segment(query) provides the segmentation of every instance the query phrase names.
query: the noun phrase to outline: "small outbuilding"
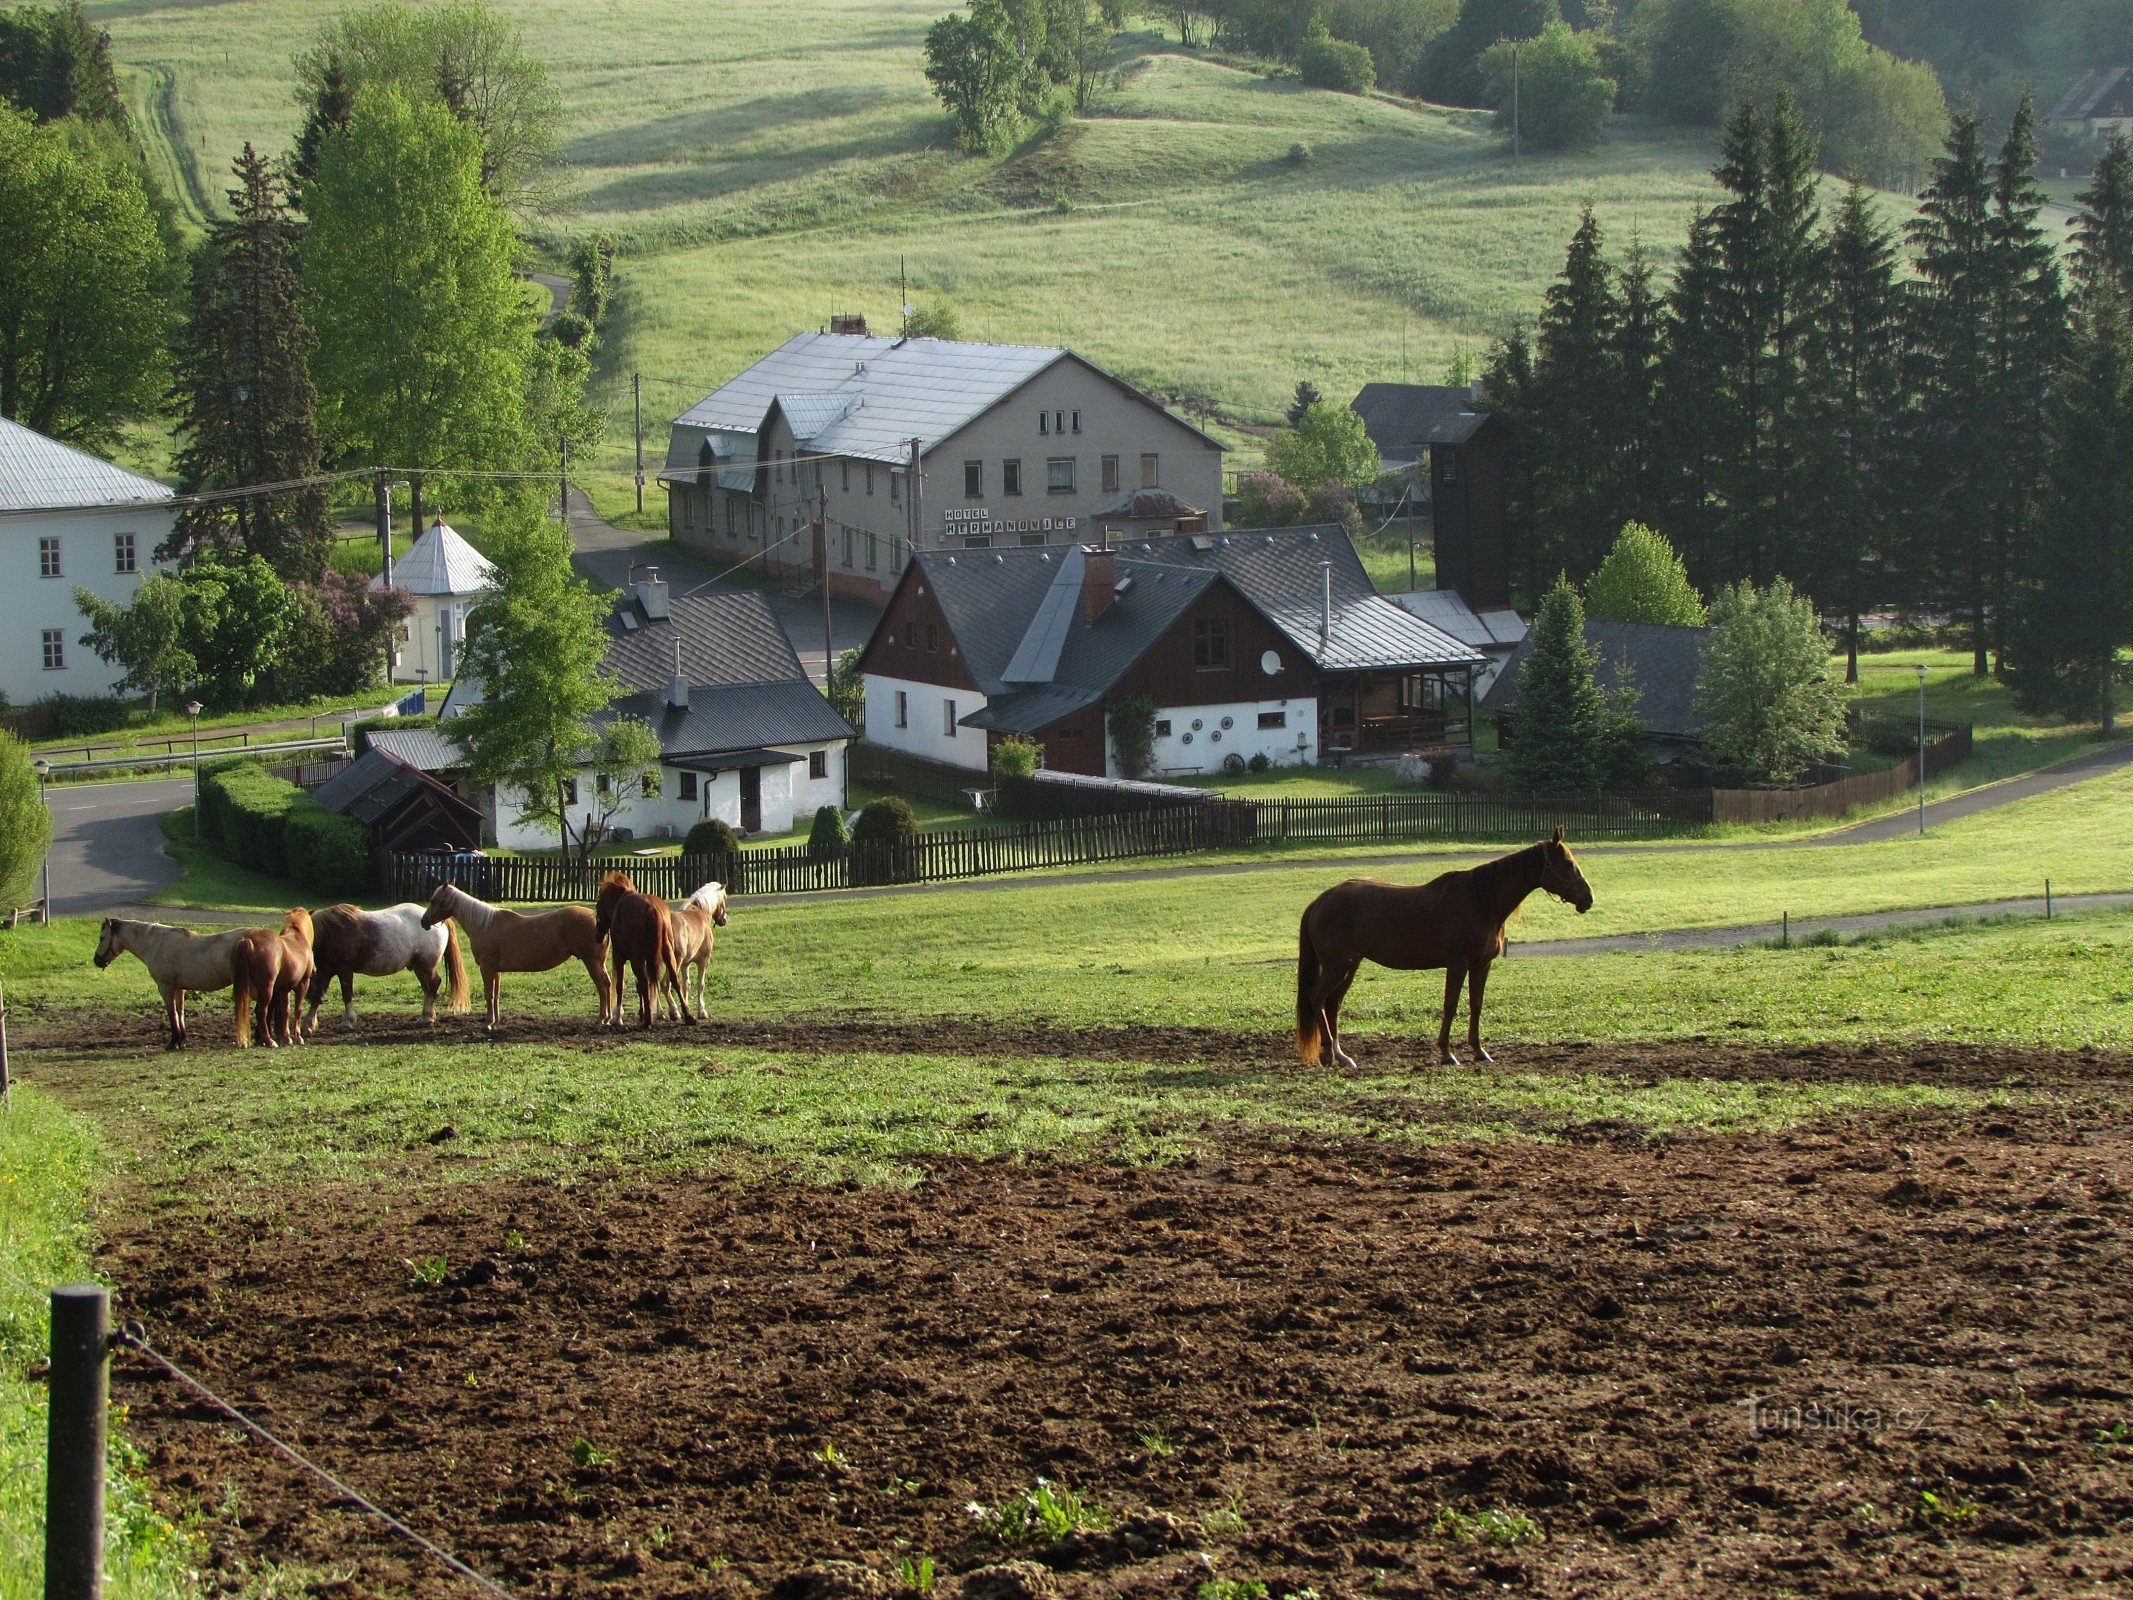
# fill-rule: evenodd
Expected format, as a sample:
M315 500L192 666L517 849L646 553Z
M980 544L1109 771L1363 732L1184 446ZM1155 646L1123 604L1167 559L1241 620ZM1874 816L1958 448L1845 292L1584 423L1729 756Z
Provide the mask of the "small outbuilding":
M1583 639L1596 654L1595 682L1609 694L1627 684L1638 694L1637 714L1657 759L1664 763L1702 745L1707 721L1697 706L1696 691L1710 629L1587 618ZM1502 741L1515 741L1520 675L1531 650L1531 639L1522 640L1481 702L1482 713L1495 717Z
M392 852L431 852L469 849L479 845L483 818L479 809L436 778L374 742L372 748L313 792L321 808L352 818L370 830L374 846Z
M494 582L494 568L467 540L440 518L420 534L406 555L394 563L389 585L414 597L414 611L402 628L394 654L393 679L402 682L442 682L454 678L469 611ZM389 586L383 573L370 585L374 590Z

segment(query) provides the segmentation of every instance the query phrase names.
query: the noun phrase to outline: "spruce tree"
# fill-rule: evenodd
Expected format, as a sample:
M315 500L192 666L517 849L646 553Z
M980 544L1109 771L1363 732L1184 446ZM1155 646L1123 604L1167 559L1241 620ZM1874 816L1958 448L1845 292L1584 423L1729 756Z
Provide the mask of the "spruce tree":
M1616 277L1618 309L1611 352L1615 390L1610 407L1613 431L1621 450L1617 472L1619 503L1627 515L1642 517L1655 514L1660 475L1658 415L1660 364L1665 332L1664 306L1657 287L1653 264L1641 241L1634 236Z
M2077 293L2089 294L2102 284L2114 285L2118 293L2133 300L2133 148L2125 133L2115 131L2108 136L2087 188L2077 195L2070 271Z
M1562 274L1547 292L1534 351L1535 433L1529 442L1534 464L1534 533L1541 570L1553 567L1588 572L1596 565L1620 520L1622 459L1615 411L1620 389L1614 354L1620 311L1597 220L1588 205L1570 244Z
M1584 638L1584 609L1567 576L1560 576L1542 600L1532 626L1529 649L1519 668L1518 699L1507 765L1513 788L1524 794L1576 793L1597 787L1602 777L1602 746L1609 730L1607 704L1595 681L1596 655Z
M293 169L298 183L308 183L316 177L321 146L327 135L346 129L354 108L354 91L338 53L328 52L319 68L319 79L294 148Z
M1524 326L1516 324L1492 349L1483 377L1482 408L1503 420L1508 444L1500 467L1504 520L1509 548L1506 556L1520 592L1529 597L1540 593L1543 568L1537 558L1534 532L1533 439L1536 430L1532 346Z
M1299 426L1310 408L1322 399L1321 391L1308 380L1300 380L1296 385L1292 401L1285 414L1288 425L1292 428Z
M320 456L310 364L313 337L303 314L295 256L298 234L285 179L247 143L232 167L239 183L229 191L232 219L218 224L194 258L188 316L176 363L175 398L179 405L177 471L182 494L303 479L319 472ZM318 582L325 569L332 542L322 486L273 495L198 504L181 509L159 557L177 560L205 551L263 556L286 581Z
M1658 443L1657 523L1668 528L1694 580L1706 587L1729 574L1719 549L1718 487L1727 445L1721 402L1726 367L1724 322L1718 302L1723 271L1714 213L1705 212L1693 217L1666 301L1663 350L1655 398Z
M1901 300L1896 278L1896 240L1876 217L1861 183L1850 184L1823 243L1825 289L1809 339L1811 496L1807 505L1799 577L1826 613L1843 619L1848 682L1856 682L1861 614L1868 604L1868 574L1888 566L1902 394Z

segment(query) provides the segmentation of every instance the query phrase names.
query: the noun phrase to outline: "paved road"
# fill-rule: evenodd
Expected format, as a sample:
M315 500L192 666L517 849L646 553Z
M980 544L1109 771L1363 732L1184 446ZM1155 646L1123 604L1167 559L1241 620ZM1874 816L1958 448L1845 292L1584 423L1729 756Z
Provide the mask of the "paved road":
M633 564L658 564L663 554L644 534L616 528L599 517L583 491L573 487L570 497L570 532L578 566L596 581L618 589L626 586ZM824 678L823 618L819 588L809 587L804 593L790 594L774 589L761 590L796 647L806 671L819 684ZM836 652L859 648L868 640L879 617L878 609L849 597L837 597L831 604L830 634ZM692 572L670 571L677 593L705 582ZM730 591L743 587L730 582L714 582L711 589Z
M1927 804L1926 823L1930 827L2019 801L2133 764L2133 742L2106 745L2044 769ZM1914 809L1880 817L1798 842L1808 844L1848 844L1872 842L1915 834L1919 823Z
M174 780L143 780L97 784L54 784L46 790L54 821L54 842L50 858L54 915L96 914L134 903L177 882L179 865L165 850L159 820L163 814L190 803L194 793L191 777Z

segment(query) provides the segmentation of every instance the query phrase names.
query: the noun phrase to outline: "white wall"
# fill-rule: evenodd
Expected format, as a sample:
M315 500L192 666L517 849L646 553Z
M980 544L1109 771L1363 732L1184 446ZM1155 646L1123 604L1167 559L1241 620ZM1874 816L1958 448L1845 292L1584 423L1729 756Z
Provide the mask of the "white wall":
M708 816L719 818L738 830L741 825L741 782L739 772L697 773L695 799L681 798L684 775L679 769L661 768L660 794L654 797L632 792L608 823L610 828L627 828L638 841L684 837L692 825ZM776 747L802 756L799 762L769 765L761 769L762 830L773 834L809 823L820 804L844 804L845 740L830 743ZM558 839L552 826L519 823L510 797L492 793L487 804L498 846L518 850L555 849ZM579 776L579 804L573 808L573 826L581 822L587 810L599 806L590 772ZM809 779L808 754L823 751L828 775L821 779Z
M988 703L981 693L869 673L865 677L865 731L867 739L886 748L983 773L989 766L986 734L977 728L957 727L952 737L947 733L944 702L954 701L956 719L967 718ZM907 697L908 726L899 727L896 722L897 694Z
M110 693L124 669L106 663L79 641L88 624L74 603L74 590L81 586L116 604L129 603L145 577L156 569L152 553L170 534L174 513L162 506L0 514L0 690L17 707L50 693L93 695ZM58 577L41 577L39 540L47 536L60 539L61 571ZM116 534L133 534L137 571L126 575L116 572ZM47 671L43 664L43 632L61 631L64 668Z
M1226 757L1234 753L1247 761L1263 752L1274 765L1312 764L1317 760L1318 708L1315 698L1293 697L1285 700L1160 708L1157 714L1158 726L1168 721L1169 735L1158 734L1154 743L1154 775L1220 772ZM1263 730L1257 725L1262 714L1283 714L1285 726ZM1107 771L1114 777L1123 776L1107 741ZM1221 726L1225 716L1232 722L1228 729Z
M403 627L405 641L396 650L392 677L396 682L443 682L454 674L466 633L465 617L479 597L471 594L448 596L415 596L413 612ZM449 629L449 646L445 637Z

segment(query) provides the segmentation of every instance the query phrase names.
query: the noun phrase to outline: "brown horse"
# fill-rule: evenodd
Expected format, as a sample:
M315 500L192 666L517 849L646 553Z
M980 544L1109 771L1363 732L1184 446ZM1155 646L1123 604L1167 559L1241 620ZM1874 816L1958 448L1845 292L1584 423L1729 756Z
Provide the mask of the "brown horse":
M640 1002L641 1027L652 1028L656 1000L661 987L670 983L678 990L681 984L671 909L666 901L639 892L625 872L612 871L600 882L595 905L595 932L608 943L614 1001L614 1026L621 1026L622 973L626 962L634 974ZM686 993L679 995L683 1020L695 1023Z
M236 1045L246 1049L252 1044L255 1031L269 1048L294 1042L290 1022L293 996L299 995L311 976L311 917L303 908L288 912L280 929L257 928L245 930L233 949L233 995Z
M1463 981L1469 988L1468 1044L1478 1061L1492 1061L1480 1042L1480 1019L1488 966L1505 948L1505 923L1533 891L1543 889L1585 913L1593 902L1592 892L1559 828L1550 839L1468 870L1445 873L1420 886L1401 886L1368 879L1349 880L1321 894L1307 908L1300 921L1297 996L1297 1045L1303 1063L1316 1067L1328 1051L1339 1065L1353 1070L1355 1063L1339 1046L1339 1008L1364 959L1397 970L1446 969L1447 977L1437 1050L1441 1064L1458 1065L1450 1047L1450 1032Z
M424 993L423 1022L434 1025L440 988L449 982L448 1001L451 1011L465 1013L470 1005L469 980L453 922L448 919L433 926L424 926L424 906L409 902L371 913L346 903L324 908L315 915L314 966L304 1024L306 1032L316 1031L319 1008L332 982L338 978L343 1006L341 1029L354 1028L353 980L356 975L385 976L408 970L416 975Z
M499 1025L501 976L506 972L545 972L575 957L583 964L596 989L602 1023L620 1003L611 1001L611 989L605 967L606 946L596 932L594 912L582 906L566 905L534 913L521 913L483 902L448 882L438 886L420 920L425 929L451 918L463 929L483 977L486 1001L486 1029L493 1033Z

